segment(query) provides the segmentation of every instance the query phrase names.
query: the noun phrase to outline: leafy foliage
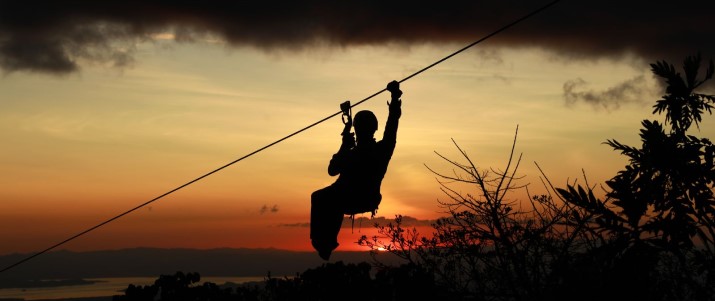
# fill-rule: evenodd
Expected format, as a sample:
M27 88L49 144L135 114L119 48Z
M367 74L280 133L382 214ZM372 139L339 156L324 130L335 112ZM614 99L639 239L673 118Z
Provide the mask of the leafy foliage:
M685 73L685 79L676 70L673 65L663 61L659 61L651 65L651 69L654 74L663 78L667 84L666 93L661 100L656 101L653 113L666 113L666 121L671 123L672 131L679 133L686 132L694 121L697 126L702 120L702 114L705 111L712 113L712 104L715 100L712 95L707 95L694 93L693 91L712 78L715 71L715 66L712 60L710 62L703 79L698 79L698 74L701 64L701 56L699 54L695 56L689 56L684 60L683 69Z
M602 229L610 231L622 239L628 232L630 242L643 240L652 246L664 251L679 253L691 250L697 242L712 253L715 228L715 197L713 193L715 174L713 159L715 148L710 140L686 134L693 121L697 125L702 119L703 111L711 112L714 96L694 93L695 89L713 77L714 68L711 60L704 79L697 78L701 60L699 55L686 58L683 67L685 74L684 79L669 63L661 62L651 65L653 72L667 82L666 95L656 103L654 113L664 113L671 129L666 133L666 128L657 121L643 120L640 136L643 145L639 148L624 145L615 140L607 140L607 144L628 158L629 164L613 178L605 183L610 189L606 195L615 208L602 208L593 211L603 215L603 221L599 225ZM564 191L559 191L568 202L581 202L580 198Z
M715 196L713 191L715 178L713 160L715 148L710 140L687 134L691 124L699 125L705 112L712 113L715 96L695 93L696 89L712 78L715 68L711 60L703 79L697 78L702 59L699 55L686 57L683 65L684 77L669 63L661 61L651 65L653 73L664 79L667 86L665 95L655 103L653 113L664 114L668 128L657 121L644 120L640 132L642 145L638 147L627 146L615 140L609 140L605 143L627 157L629 164L614 177L605 183L609 189L604 202L589 196L589 202L604 204L603 206L584 206L585 199L583 194L574 194L574 190L585 191L581 186L570 185L565 189L558 190L565 201L585 208L597 217L594 229L608 235L609 239L602 244L602 249L610 249L609 256L621 260L614 263L613 270L625 271L623 275L633 275L648 279L657 286L644 285L639 289L650 289L661 292L661 296L712 298L712 290L702 289L713 285L712 265L715 254Z

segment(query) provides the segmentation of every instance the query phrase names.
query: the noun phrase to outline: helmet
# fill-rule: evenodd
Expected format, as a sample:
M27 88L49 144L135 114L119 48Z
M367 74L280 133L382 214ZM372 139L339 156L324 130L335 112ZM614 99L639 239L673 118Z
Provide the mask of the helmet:
M368 110L363 110L356 113L353 121L356 132L373 133L377 130L378 123L375 114Z

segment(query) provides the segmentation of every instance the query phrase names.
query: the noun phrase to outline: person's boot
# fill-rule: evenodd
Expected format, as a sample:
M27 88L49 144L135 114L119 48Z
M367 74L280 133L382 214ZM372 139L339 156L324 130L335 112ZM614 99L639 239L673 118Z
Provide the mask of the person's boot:
M322 259L327 261L330 257L333 250L337 248L339 244L336 242L327 242L319 240L312 240L312 244L314 248L318 253L318 254Z

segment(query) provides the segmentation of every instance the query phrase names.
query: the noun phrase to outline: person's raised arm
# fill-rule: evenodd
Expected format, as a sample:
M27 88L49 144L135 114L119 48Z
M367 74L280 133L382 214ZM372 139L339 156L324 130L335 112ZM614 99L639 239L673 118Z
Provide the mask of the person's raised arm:
M399 87L399 82L393 81L388 84L386 89L391 92L391 100L388 104L389 108L389 114L387 119L383 136L383 141L393 143L393 145L396 141L396 138L399 118L401 117L401 105L402 101L401 98L402 92Z
M340 148L337 153L333 155L330 161L328 168L328 174L331 176L335 176L341 173L345 164L345 160L347 152L355 146L355 139L354 134L349 131L353 121L349 118L349 122L346 123L345 128L342 133L342 142Z

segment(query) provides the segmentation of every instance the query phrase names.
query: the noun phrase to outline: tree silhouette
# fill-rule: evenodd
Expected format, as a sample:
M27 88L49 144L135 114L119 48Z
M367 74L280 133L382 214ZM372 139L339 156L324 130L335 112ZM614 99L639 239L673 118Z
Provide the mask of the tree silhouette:
M567 266L574 260L570 257L594 243L585 226L587 213L584 209L566 204L559 204L547 195L532 196L525 205L509 198L511 191L526 187L518 183L521 177L516 174L521 161L521 156L515 156L516 134L504 169L480 168L455 141L455 146L462 157L461 162L436 154L455 168L453 174L442 173L428 167L437 177L442 190L448 198L438 202L447 211L448 217L438 219L433 226L435 233L430 237L420 235L415 228L405 229L401 223L401 217L397 216L394 223L378 227L379 236L371 237L363 236L359 242L374 249L385 249L403 258L415 266L426 268L440 286L445 288L454 300L543 300L556 298L556 294L564 294L560 288L562 266ZM478 190L476 194L460 192L464 187Z
M171 301L192 301L213 300L217 301L228 300L256 300L252 298L246 298L238 299L237 296L244 297L245 294L240 294L241 290L237 294L233 294L233 290L229 288L221 288L215 284L210 282L206 282L202 285L198 285L200 278L200 273L184 273L179 271L172 275L160 275L153 285L147 286L141 286L129 285L124 295L118 295L113 298L114 301L154 301L158 300Z
M124 295L115 296L114 301L201 301L205 300L260 301L307 300L315 301L326 300L394 301L405 300L432 300L438 298L453 300L444 290L436 285L430 273L422 267L408 264L396 267L384 267L373 273L371 264L364 262L355 264L340 261L333 263L326 263L298 274L294 277L275 278L268 275L261 284L237 285L233 287L222 287L210 282L199 285L199 274L178 272L173 275L161 275L152 286L141 286L129 285Z
M596 199L591 188L573 185L557 190L567 202L587 209L594 217L591 227L608 239L598 248L614 261L611 272L613 285L641 292L656 292L659 296L713 298L713 258L715 254L715 198L713 192L715 177L713 162L715 148L710 140L687 134L692 124L699 125L706 110L711 115L715 96L695 93L696 89L712 78L715 68L711 60L702 80L698 77L701 61L700 55L686 57L683 65L684 77L672 65L662 60L651 65L652 72L666 81L666 94L655 103L653 113L665 114L665 121L669 129L657 121L644 120L640 132L642 144L640 148L625 145L613 139L604 142L628 158L629 164L613 178L606 182L608 189L605 200Z

